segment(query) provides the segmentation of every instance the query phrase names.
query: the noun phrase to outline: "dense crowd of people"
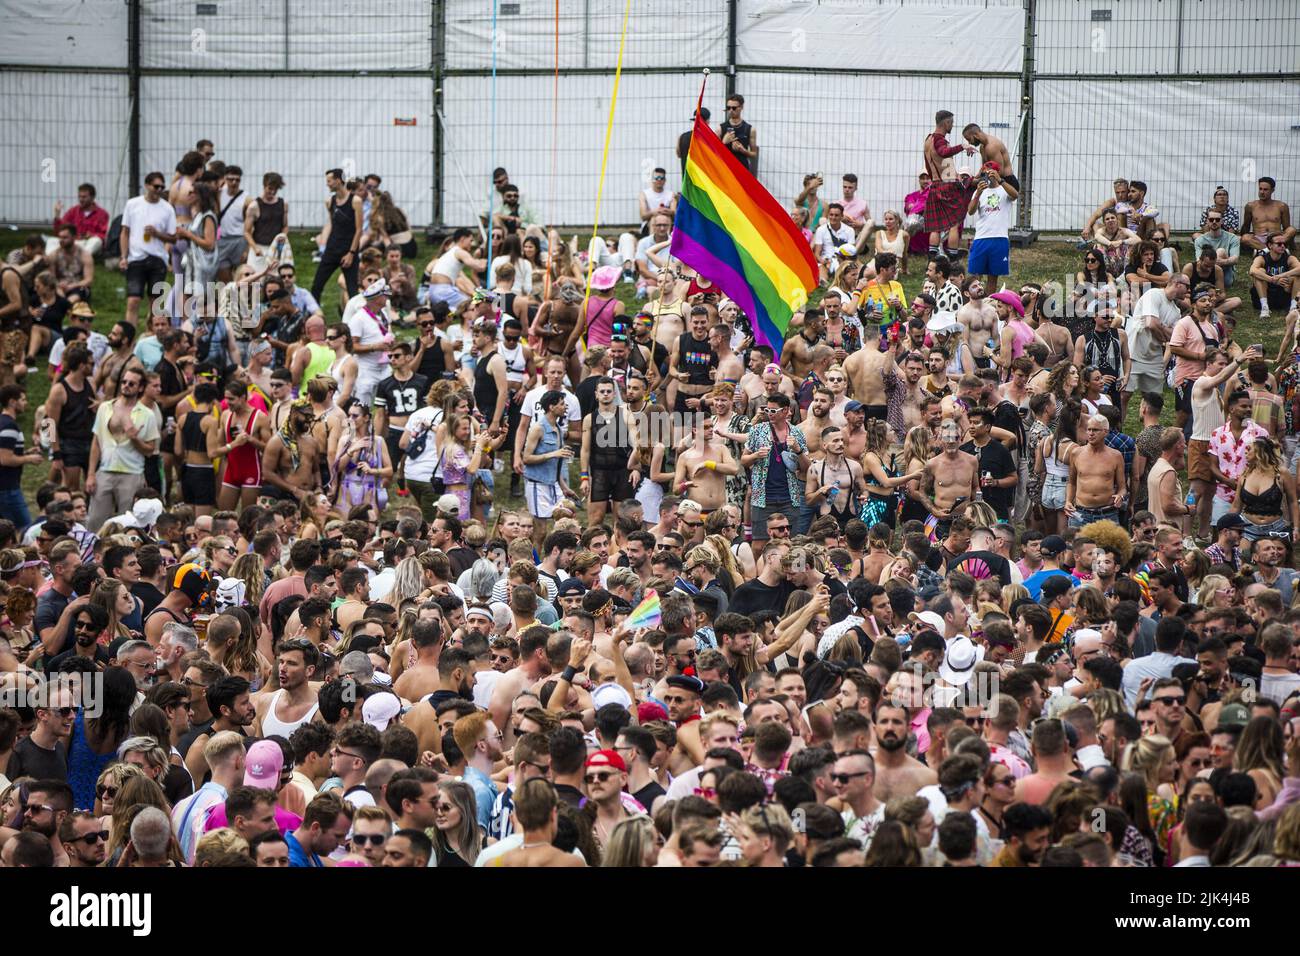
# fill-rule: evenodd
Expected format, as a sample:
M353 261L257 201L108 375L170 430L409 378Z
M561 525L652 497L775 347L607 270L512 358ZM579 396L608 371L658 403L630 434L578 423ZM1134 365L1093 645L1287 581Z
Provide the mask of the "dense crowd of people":
M1006 287L1017 180L1001 140L941 112L923 144L919 188L877 223L846 173L842 201L822 202L823 175L809 174L790 211L820 263L822 287L774 351L733 302L670 255L676 198L659 168L636 200L641 228L579 248L539 222L504 168L478 224L451 232L419 276L411 227L376 174L352 181L332 168L309 289L298 284L281 175L268 171L256 196L206 139L111 221L86 183L77 204L11 256L0 277L0 863L6 866L1300 866L1300 594L1291 560L1298 533L1294 226L1267 176L1240 216L1221 188L1203 214L1185 267L1143 182L1121 180L1081 229L1082 266L1073 288ZM1234 340L1233 269L1248 270L1259 314L1286 313L1286 336L1275 358ZM124 273L126 310L106 335L92 329L96 267ZM734 95L717 133L744 167L758 163L758 137ZM45 360L53 384L25 437L26 378ZM899 280L911 259L925 262L924 291L908 299ZM49 458L51 474L28 501L22 475ZM340 289L337 315L320 304L331 281ZM1142 428L1124 429L1135 395Z

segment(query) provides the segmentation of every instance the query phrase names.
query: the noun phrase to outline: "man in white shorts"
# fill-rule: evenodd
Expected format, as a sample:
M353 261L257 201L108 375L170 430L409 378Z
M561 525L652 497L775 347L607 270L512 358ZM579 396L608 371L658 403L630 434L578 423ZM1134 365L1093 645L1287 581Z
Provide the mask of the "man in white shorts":
M1163 393L1166 382L1164 348L1171 336L1174 325L1183 314L1179 303L1186 299L1189 287L1188 277L1176 273L1164 288L1154 287L1146 291L1138 300L1125 330L1128 337L1131 368L1129 379L1122 387L1126 394L1152 392Z
M390 360L387 350L395 340L385 312L389 294L387 283L381 277L364 289L365 305L346 320L352 337L352 352L358 367L354 396L366 407L370 407L378 383L390 374Z
M572 495L567 482L567 468L574 452L567 446L561 421L567 415L567 399L564 392L552 390L545 393L537 403L543 414L533 420L525 439L523 459L525 483L525 499L536 524L534 538L540 530L544 538L545 524L565 497Z

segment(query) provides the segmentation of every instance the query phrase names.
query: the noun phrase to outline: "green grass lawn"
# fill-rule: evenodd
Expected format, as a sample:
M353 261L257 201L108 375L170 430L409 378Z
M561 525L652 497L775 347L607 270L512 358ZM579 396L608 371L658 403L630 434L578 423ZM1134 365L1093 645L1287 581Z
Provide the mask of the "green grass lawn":
M1010 285L1015 289L1023 281L1046 283L1054 281L1071 285L1081 262L1081 253L1074 248L1074 237L1048 237L1026 249L1012 248ZM1244 304L1238 311L1237 341L1243 344L1263 342L1266 355L1275 354L1284 330L1283 317L1275 314L1272 319L1261 321L1249 302L1248 262L1238 263L1236 281L1229 294L1242 297ZM97 315L94 328L106 334L114 323L124 315L125 303L124 275L107 269L101 263L97 265L93 288L93 300ZM51 386L43 358L38 369L27 375L29 401L27 413L20 424L30 439L35 410L45 399ZM291 238L300 285L309 289L315 272L311 257L313 249L308 233L294 233ZM23 483L34 513L34 491L45 481L50 466L43 464L25 468ZM925 261L913 258L909 264L910 275L899 277L909 297L920 291L924 278ZM321 303L328 321L339 316L341 293L335 276L328 283ZM22 244L26 231L0 233L0 255ZM432 247L422 244L420 257L409 261L419 275L436 252ZM1185 265L1192 253L1189 235L1176 234L1181 264ZM620 285L617 292L632 312L638 306L631 286ZM1133 402L1127 424L1129 433L1136 434L1137 404ZM498 484L498 498L505 501L507 482ZM1172 423L1172 402L1166 403L1165 418Z

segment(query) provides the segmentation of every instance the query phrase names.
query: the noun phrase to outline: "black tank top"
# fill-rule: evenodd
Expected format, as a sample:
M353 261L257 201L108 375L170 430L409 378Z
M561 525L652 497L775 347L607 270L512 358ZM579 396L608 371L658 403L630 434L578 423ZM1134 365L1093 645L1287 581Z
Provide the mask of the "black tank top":
M480 358L475 367L473 392L476 406L485 421L490 424L495 413L498 399L498 389L495 379L488 371L490 360L498 354L495 348L489 355Z
M678 350L678 370L687 372L689 376L688 384L695 386L710 385L712 381L709 375L709 370L717 365L717 357L710 347L707 337L702 340L694 338L690 332L685 332L679 337Z
M278 234L285 231L284 201L278 199L273 203L268 203L259 196L256 201L258 208L258 215L252 231L254 242L260 246L265 246L270 244Z
M1242 500L1242 510L1248 513L1268 517L1281 517L1283 513L1282 507L1283 503L1282 490L1278 482L1259 495L1248 491L1244 486L1240 492Z
M192 410L186 415L182 429L182 436L183 448L185 452L194 452L206 454L206 439L202 430L202 418L211 413Z
M625 470L633 449L629 440L629 434L621 417L621 410L617 408L608 418L602 416L598 408L591 415L590 465L593 469L610 470Z
M327 245L327 250L341 255L347 252L351 247L351 243L357 229L357 223L352 204L353 195L347 194L341 204L335 199L331 199L331 232Z
M65 379L63 384L67 397L57 423L57 430L60 437L86 441L92 440L92 417L90 409L91 391L89 384L79 391L73 389Z
M446 370L445 356L443 351L441 339L436 338L432 348L426 348L421 357L420 363L417 369L417 374L423 375L430 384L442 379Z
M744 121L734 126L725 120L721 125L722 138L729 132L734 132L737 140L746 149L750 148L750 143L752 127L748 122ZM752 171L752 159L748 156L731 150L731 155L747 170Z

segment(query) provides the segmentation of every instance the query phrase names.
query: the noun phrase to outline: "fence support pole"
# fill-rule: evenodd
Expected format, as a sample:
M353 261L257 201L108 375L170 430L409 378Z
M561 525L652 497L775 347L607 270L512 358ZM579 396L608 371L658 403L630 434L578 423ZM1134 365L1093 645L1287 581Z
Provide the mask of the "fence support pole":
M140 98L141 76L141 10L142 0L129 0L128 17L128 47L129 97L130 109L128 131L129 175L128 194L133 197L139 194L141 182L140 161Z
M1036 0L1024 0L1025 18L1021 82L1021 109L1024 120L1021 125L1020 138L1017 149L1019 164L1018 177L1020 181L1019 199L1017 205L1017 225L1024 229L1032 228L1033 141L1034 52L1036 25Z
M727 0L728 13L726 67L726 96L730 97L736 93L736 68L738 21L738 8L739 0Z
M432 202L432 214L428 234L432 238L435 226L440 227L444 225L444 139L442 127L438 119L443 106L443 90L446 44L446 0L434 0L431 33L432 108L431 113L433 165Z

